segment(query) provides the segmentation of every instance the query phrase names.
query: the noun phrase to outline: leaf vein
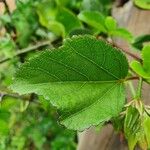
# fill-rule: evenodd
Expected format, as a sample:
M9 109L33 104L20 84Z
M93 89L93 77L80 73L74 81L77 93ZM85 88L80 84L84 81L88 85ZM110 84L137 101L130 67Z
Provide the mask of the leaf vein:
M74 116L79 114L84 111L88 109L97 103L108 93L117 85L115 84L119 84L117 83L115 83L110 89L105 92L107 93L105 93L98 99L96 100L98 101L96 101L90 105L82 109L81 110L71 114L70 116L66 117L67 118L62 120L64 120L69 119ZM85 82L85 84L86 84L86 83Z
M117 77L113 74L98 64L89 58L80 53L76 51L74 47L72 47L72 46L68 41L69 47L67 48L70 48L77 54L83 58L87 60L92 63L92 64L96 66L105 72L106 72L110 75L114 77L114 78L118 80L120 78Z
M75 68L72 67L68 65L66 65L63 63L52 58L48 58L53 61L66 67L78 73L83 76L89 81L89 78L83 73L79 71Z

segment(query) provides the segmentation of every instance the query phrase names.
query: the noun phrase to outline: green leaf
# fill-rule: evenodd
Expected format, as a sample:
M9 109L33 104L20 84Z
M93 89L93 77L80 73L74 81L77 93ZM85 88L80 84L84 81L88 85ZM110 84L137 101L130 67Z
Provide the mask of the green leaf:
M33 2L29 1L25 3L18 1L17 0L18 6L17 4L17 9L14 10L12 14L12 23L14 26L16 30L17 34L17 41L19 44L19 46L24 47L28 46L29 43L32 37L32 36L37 28L38 27L38 23L37 18L38 17L35 12L33 5Z
M114 130L118 132L123 131L124 121L124 116L119 115L119 116L116 117L112 119L112 122Z
M0 119L6 121L7 122L9 120L10 114L7 110L3 109L0 107Z
M144 46L144 48L142 50L142 55L143 63L143 67L146 72L150 73L150 45L148 45Z
M136 5L141 8L144 9L148 9L149 11L150 7L150 0L134 0L135 5Z
M127 30L123 28L117 28L117 29L110 32L110 33L112 36L116 36L124 39L128 41L128 42L132 42L133 38L132 34Z
M144 134L144 130L143 129L143 133L140 137L138 143L139 147L143 150L148 150L147 140L146 139ZM143 127L143 126L142 125L142 127Z
M75 14L66 8L60 7L58 7L56 18L57 21L61 23L62 23L65 28L65 30L67 34L74 29L82 27L82 24L81 23L75 15Z
M65 33L65 28L60 22L56 21L57 10L55 1L49 0L48 1L44 1L41 5L41 3L38 3L37 7L36 5L36 10L38 14L40 23L49 30L53 32L57 35L60 36L60 35L64 37Z
M8 122L5 121L0 119L0 126L1 124L0 129L0 136L5 135L9 132Z
M66 33L65 32L65 28L62 23L61 23L56 20L57 11L56 4L55 2L50 0L51 1L46 1L41 4L39 2L39 5L37 5L37 9L36 9L39 16L39 20L41 24L42 25L48 29L49 30L53 32L58 36L60 36L60 35L64 37Z
M102 6L99 0L83 0L82 4L82 8L83 10L94 11L100 11Z
M36 7L36 10L39 16L40 23L44 26L45 26L47 27L50 21L55 20L55 17L57 13L56 4L56 2L52 0L48 0L46 1L42 2L44 3L38 3Z
M127 112L124 123L124 130L125 136L128 142L129 148L129 150L133 150L138 141L140 136L142 135L141 128L142 124L139 112L135 107L130 106L127 110Z
M10 113L9 112L5 110L0 108L0 135L4 135L8 133L9 129L9 121Z
M4 14L0 16L0 20L5 26L7 23L11 23L11 18L8 14Z
M148 148L150 148L150 133L149 135L150 131L150 118L147 114L144 119L144 130L146 138L148 144Z
M59 6L57 6L55 2L50 0L48 0L43 3L39 3L39 5L37 5L37 12L39 16L40 23L48 29L53 32L57 35L60 35L64 37L64 36L69 34L70 31L76 28L78 28L82 27L82 25L81 23L75 15L75 14L66 8Z
M55 0L57 3L57 5L62 6L69 9L70 10L79 10L81 6L81 1L83 0L70 0L72 1L68 0Z
M142 50L144 42L145 43L146 42L150 42L150 34L145 34L147 35L144 35L136 37L132 43L132 46L140 50Z
M70 3L75 3L76 0L71 0L73 1L67 0L55 0L58 5L63 6L68 6L72 4Z
M82 11L78 16L79 19L84 22L98 30L100 32L107 32L106 28L105 27L105 18L100 12L96 11Z
M113 17L109 16L107 17L106 17L105 21L105 25L108 30L109 31L116 30L117 26L117 22L116 21Z
M105 21L105 25L107 29L107 33L108 35L122 38L130 42L132 42L133 38L133 35L127 30L123 28L119 28L117 27L117 23L115 19L113 17L109 16L107 17L106 17Z
M48 24L47 28L53 32L58 36L61 35L63 37L65 37L66 31L65 33L65 28L62 24L57 21L50 21Z
M4 96L1 101L0 105L0 109L4 109L9 111L13 110L13 112L16 107L18 108L19 107L21 102L22 102L22 99L17 100L19 99L15 98L13 98L8 96Z
M75 35L88 35L86 34L91 35L92 35L92 31L85 28L86 29L82 28L77 28L79 29L75 29L70 32L69 35L71 37Z
M136 61L132 61L130 65L134 72L135 72L142 77L147 79L150 78L150 75L146 72L144 71L143 67L140 62Z
M98 11L104 14L105 15L111 14L110 13L112 1L110 0L83 0L82 3L81 7L83 11L84 10L93 11Z
M15 47L16 47L14 42L8 34L6 37L2 37L0 40L0 59L4 58L5 57L12 58L15 54Z
M139 75L144 78L149 79L150 77L150 45L146 45L142 50L142 54L143 66L140 62L136 61L132 61L130 65L133 70Z
M27 62L18 70L16 74L14 83L11 87L13 90L22 94L34 92L40 95L42 95L47 99L55 106L56 106L60 114L60 123L71 129L78 130L82 130L89 127L93 125L97 125L104 122L109 120L113 117L117 116L121 110L124 104L125 98L125 92L124 87L123 80L126 76L128 71L128 64L126 59L124 55L118 49L113 47L107 43L102 40L98 40L90 36L76 36L72 38L65 40L63 46L57 49L50 51L46 51L33 58Z

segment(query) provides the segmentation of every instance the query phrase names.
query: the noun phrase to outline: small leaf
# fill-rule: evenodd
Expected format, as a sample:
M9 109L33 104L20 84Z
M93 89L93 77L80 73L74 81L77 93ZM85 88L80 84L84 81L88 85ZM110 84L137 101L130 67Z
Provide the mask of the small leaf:
M8 34L6 37L2 37L0 40L0 59L5 57L8 58L6 57L11 58L15 55L15 49L16 47L14 42Z
M144 46L144 48L142 49L142 53L143 65L140 63L136 61L132 61L130 65L133 70L142 77L148 79L150 78L150 45L148 45Z
M56 17L57 13L56 3L55 2L50 0L51 1L45 1L44 3L37 5L37 9L36 10L39 16L39 20L41 24L42 25L48 29L49 30L53 32L58 36L62 36L64 37L66 33L65 32L65 27L60 22L56 21Z
M28 46L28 45L31 40L33 34L37 28L38 26L37 16L34 9L33 4L31 1L26 1L28 2L23 3L19 1L17 1L18 5L17 4L17 9L14 10L12 14L12 23L14 26L16 30L17 34L17 42L18 42L20 47L24 47Z
M116 36L124 39L130 42L132 42L133 38L132 34L127 30L123 28L118 28L115 30L111 31L111 33L109 33L113 36Z
M150 42L150 34L146 34L148 35L144 35L136 37L132 43L132 46L140 50L142 50L142 49L144 45L142 45L146 42Z
M116 30L117 26L117 22L116 21L113 17L109 16L107 17L106 17L105 21L105 25L108 30L109 31Z
M124 130L125 136L128 142L129 148L129 150L133 150L138 141L140 136L142 135L141 130L142 123L141 120L139 112L135 107L129 106L129 108L127 108L127 112L124 123Z
M60 7L58 7L57 11L56 20L61 23L62 23L65 28L66 33L69 34L69 32L73 30L74 29L82 27L82 24L81 23L75 15L75 14L66 8Z
M82 10L86 11L84 10L93 11L97 11L103 13L105 15L111 14L110 13L110 12L112 1L110 0L83 0L82 3L81 7L82 9Z
M105 25L108 31L107 30L108 35L122 38L130 42L132 42L133 38L132 34L127 30L123 28L119 28L117 27L117 23L115 19L109 16L107 17L106 17L105 21Z
M9 131L8 122L5 121L0 119L0 136L8 134Z
M135 72L142 77L148 79L150 78L150 74L148 74L148 73L144 71L143 67L140 62L136 61L132 61L130 64L130 65L134 72Z
M149 149L150 147L150 133L149 135L150 131L150 118L147 114L144 119L144 130L146 138L148 145Z
M54 32L57 36L62 35L60 36L65 37L66 31L65 33L65 28L62 24L57 21L51 21L47 24L47 28L51 31Z
M21 99L17 100L19 99L7 96L4 96L1 101L0 105L0 109L2 109L10 111L14 111L14 110L17 106L17 108L21 105L19 104L23 101Z
M57 35L59 35L63 36L69 34L70 31L76 28L78 28L82 27L82 25L80 21L79 22L78 18L74 15L75 14L66 8L59 6L57 6L55 2L50 0L51 1L45 1L45 2L41 4L41 2L37 7L37 12L39 16L40 22L40 23L48 29L53 32Z
M96 11L82 11L78 16L79 19L84 22L98 30L100 32L107 32L106 28L105 27L105 18L100 12Z
M146 138L144 134L142 135L140 137L138 143L139 147L143 150L147 150L148 147ZM144 129L143 132L144 133Z
M150 45L148 45L144 46L144 48L142 49L142 53L143 65L143 69L150 74Z
M9 124L8 121L9 123L10 113L9 112L5 110L0 108L0 135L4 135L8 133L9 129Z
M8 14L4 14L0 16L0 20L4 25L8 23L11 23L11 18Z
M56 6L56 2L52 0L47 0L49 1L45 1L41 3L38 3L37 7L36 5L36 10L38 14L40 22L42 25L48 27L49 22L55 20L55 18L57 11Z
M56 106L60 114L60 123L71 129L78 130L82 130L89 127L93 125L97 125L105 122L118 115L122 108L124 104L125 100L125 92L124 85L121 81L126 77L128 70L128 64L126 59L124 55L118 49L113 47L107 43L102 40L98 40L90 36L75 36L74 38L68 39L64 42L63 46L58 49L50 51L46 51L33 58L24 64L17 72L15 78L14 84L11 86L13 90L20 93L20 94L31 93L33 92L43 96L47 99L55 106Z
M102 6L99 0L83 0L82 4L82 8L83 10L94 11L100 11Z
M134 0L135 5L136 5L141 8L144 9L148 9L149 11L150 7L150 0Z
M124 122L124 116L120 116L120 115L112 119L112 122L114 130L118 132L123 131L123 128L124 124L123 126Z

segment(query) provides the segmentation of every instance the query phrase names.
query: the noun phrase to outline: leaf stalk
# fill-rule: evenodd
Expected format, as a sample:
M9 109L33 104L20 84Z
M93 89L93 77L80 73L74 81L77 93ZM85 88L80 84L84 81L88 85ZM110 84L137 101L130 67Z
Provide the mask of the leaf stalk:
M136 94L135 99L137 100L141 100L142 94L142 88L143 80L140 76L139 80Z

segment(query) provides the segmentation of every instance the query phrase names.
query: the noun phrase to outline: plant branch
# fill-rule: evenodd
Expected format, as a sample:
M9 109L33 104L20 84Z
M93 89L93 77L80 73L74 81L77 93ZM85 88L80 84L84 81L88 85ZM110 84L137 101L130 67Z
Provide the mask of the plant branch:
M142 99L141 98L142 92L142 87L143 79L140 77L137 89L136 98L138 100Z
M20 52L18 52L13 56L15 57L25 53L27 53L31 51L35 50L39 48L47 45L51 45L52 46L50 43L50 41L42 41L44 42L40 42L35 45L34 45L30 47L25 48L20 50L16 50ZM1 64L12 59L13 58L5 58L1 60L0 59L0 64Z
M137 56L137 55L133 53L128 51L129 50L122 49L120 49L128 55L140 62L142 62L141 58Z
M11 13L9 9L9 7L6 1L7 0L2 0L3 4L4 3L6 11L10 16L11 14Z
M132 82L130 80L128 83L130 89L133 96L134 98L136 94L136 93Z
M113 43L114 46L118 48L125 53L135 59L140 62L142 62L142 59L140 57L126 49L124 49Z
M30 101L28 102L38 103L38 101L30 100L29 99L29 97L25 96L20 96L17 94L1 93L0 94L0 101L3 101L3 98L6 97L11 97L16 99L16 100Z
M137 76L132 76L134 77L130 77L125 79L126 81L131 80L139 80L139 77Z

